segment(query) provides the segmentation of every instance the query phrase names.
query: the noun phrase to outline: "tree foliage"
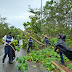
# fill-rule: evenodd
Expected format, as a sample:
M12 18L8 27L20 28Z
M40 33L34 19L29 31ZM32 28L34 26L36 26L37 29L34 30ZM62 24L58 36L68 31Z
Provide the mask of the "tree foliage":
M42 32L44 35L47 34L51 37L54 37L59 34L64 34L69 35L69 38L72 39L72 32L71 34L72 30L72 20L71 22L72 18L72 1L70 0L66 0L62 1L64 0L59 0L58 2L54 0L50 0L52 1L47 1L44 7L43 8L43 20L42 18L43 22L43 32ZM34 9L30 7L29 8L29 12L33 13L33 15L28 17L31 19L31 22L24 23L24 27L26 27L26 29L31 30L36 33L40 33L41 35L41 13L40 9L36 9L38 8Z
M14 35L16 39L18 34L19 36L21 32L16 28L14 26L10 26L9 28L9 24L5 22L7 19L3 17L0 16L0 37L1 39L4 35L8 35L10 31L11 33L12 31L13 37Z

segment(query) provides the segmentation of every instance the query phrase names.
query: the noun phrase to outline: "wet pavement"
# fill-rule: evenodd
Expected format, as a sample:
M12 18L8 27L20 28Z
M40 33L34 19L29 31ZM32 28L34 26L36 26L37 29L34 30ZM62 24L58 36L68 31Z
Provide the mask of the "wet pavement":
M10 65L8 62L8 58L9 60L8 56L6 57L5 62L3 65L2 60L4 53L4 46L0 46L0 72L24 72L22 71L17 71L15 68L15 67L18 63L17 64L16 59L12 62L14 63ZM45 69L41 63L36 63L28 61L26 62L28 65L28 71L26 72L49 72L47 71L46 71L46 67ZM20 52L16 52L16 57L20 57L18 56L22 55L24 56L27 55L26 50L21 48ZM34 66L35 66L35 67L34 68Z

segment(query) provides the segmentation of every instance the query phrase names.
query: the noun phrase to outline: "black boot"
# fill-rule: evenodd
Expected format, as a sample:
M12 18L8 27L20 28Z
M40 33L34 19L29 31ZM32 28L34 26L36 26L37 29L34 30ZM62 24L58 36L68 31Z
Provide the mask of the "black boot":
M4 63L6 56L5 54L3 58L3 63Z

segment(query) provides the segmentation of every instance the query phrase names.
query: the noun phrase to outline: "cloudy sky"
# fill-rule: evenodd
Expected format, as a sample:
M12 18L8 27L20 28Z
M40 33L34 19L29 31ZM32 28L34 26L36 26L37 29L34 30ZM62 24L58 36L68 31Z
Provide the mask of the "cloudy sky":
M12 25L23 30L23 22L31 21L30 20L28 17L31 15L32 15L29 11L28 13L29 8L28 5L29 5L33 8L40 8L41 6L41 0L0 0L0 14L2 17L6 17L7 18L7 22L11 25ZM47 0L42 0L43 2L43 7L45 5L46 1L49 1Z

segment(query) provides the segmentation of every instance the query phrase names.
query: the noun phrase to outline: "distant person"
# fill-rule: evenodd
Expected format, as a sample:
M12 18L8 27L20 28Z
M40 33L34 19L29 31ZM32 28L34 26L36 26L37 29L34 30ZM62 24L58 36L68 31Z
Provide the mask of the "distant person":
M33 41L31 37L29 40L28 38L29 46L27 52L28 53L29 53L29 49L30 47L32 51L33 49L32 45Z
M45 42L46 44L46 48L48 46L49 42L48 38L46 37L44 37Z
M9 35L5 35L2 40L3 43L4 41L5 49L4 47L5 53L5 54L3 58L3 64L7 55L8 53L9 55L9 64L12 64L12 50L11 46L9 46L12 42L13 41L12 32L10 32Z
M60 53L61 60L61 64L64 64L63 54L62 56L63 53L68 59L72 60L72 52L69 47L68 47L64 41L65 41L66 35L62 34L64 35L60 36L62 35L58 35L58 37L59 41L55 44L56 49L54 50L59 53Z

